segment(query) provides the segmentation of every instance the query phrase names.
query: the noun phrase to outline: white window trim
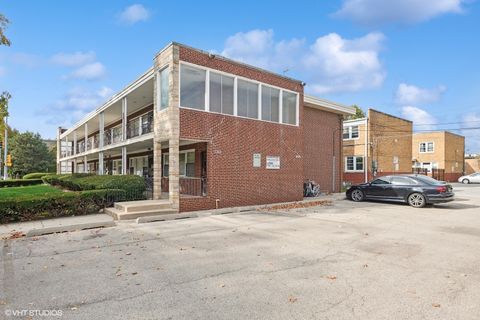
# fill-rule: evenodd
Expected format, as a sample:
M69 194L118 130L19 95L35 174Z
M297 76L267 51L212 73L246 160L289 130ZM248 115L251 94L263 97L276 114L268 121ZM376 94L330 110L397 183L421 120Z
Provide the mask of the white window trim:
M419 153L434 153L435 151L435 145L433 141L430 141L426 142L420 142L419 145ZM428 144L432 144L432 151L428 151ZM421 149L421 145L424 144L425 144L425 151L422 151Z
M184 61L180 61L178 81L179 83L178 87L179 105L180 108L197 111L219 114L225 116L235 117L239 118L266 122L281 125L293 126L298 127L300 119L299 114L299 93L294 91L282 88L277 86L236 75L218 70L198 65ZM199 69L206 71L205 92L205 110L181 106L181 65L184 65ZM212 72L234 78L234 115L209 111L209 82L210 72ZM257 118L251 118L238 115L238 109L237 100L238 80L242 80L257 84L259 86L258 97L259 102L258 107L259 113ZM261 119L261 85L265 85L280 90L279 117L279 122L266 120ZM283 116L282 95L283 91L292 93L296 95L296 124L283 123Z
M342 133L342 137L344 141L349 140L359 140L360 138L360 126L358 125L347 125L349 126L344 126L343 129L348 129L348 133L349 137L347 138L343 138L343 130ZM353 127L357 127L358 129L358 137L354 138L352 138L352 129Z
M361 156L346 156L345 158L345 162L344 166L345 172L364 172L365 168L365 157ZM361 170L357 170L357 158L362 158L363 160L363 169ZM352 170L349 170L348 167L348 158L353 158L354 168L356 169Z
M165 156L170 154L168 153L168 151L167 153L162 153L162 164L163 162L162 169L162 177L167 178L169 177L163 175L163 170L165 163ZM183 150L179 151L179 155L181 154L185 154L193 152L195 153L195 149L189 149L187 150ZM187 162L185 160L185 168L184 172L186 172L186 166ZM181 177L187 177L189 176L183 175L178 175ZM195 157L195 161L197 160Z

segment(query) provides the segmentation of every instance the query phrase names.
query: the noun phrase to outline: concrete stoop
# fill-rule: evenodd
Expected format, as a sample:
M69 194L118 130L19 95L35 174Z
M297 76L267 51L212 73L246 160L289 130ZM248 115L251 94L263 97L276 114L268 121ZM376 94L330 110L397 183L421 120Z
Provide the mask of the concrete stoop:
M171 203L167 200L144 200L140 201L121 202L115 203L113 208L107 208L103 211L107 214L111 216L116 220L131 220L139 218L155 216L161 216L174 215L178 214L178 211L172 208Z

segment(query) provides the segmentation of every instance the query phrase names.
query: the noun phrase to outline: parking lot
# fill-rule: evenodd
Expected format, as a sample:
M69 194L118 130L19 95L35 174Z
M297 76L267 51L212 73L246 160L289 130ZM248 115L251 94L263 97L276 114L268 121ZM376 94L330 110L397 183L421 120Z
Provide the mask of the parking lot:
M13 310L62 310L62 319L372 319L478 319L480 313L480 185L454 184L457 200L451 203L418 209L399 204L373 203L355 203L345 200L337 200L330 206L277 212L249 212L139 225L127 222L112 228L3 241L0 268L0 314L8 319L16 318L7 314Z

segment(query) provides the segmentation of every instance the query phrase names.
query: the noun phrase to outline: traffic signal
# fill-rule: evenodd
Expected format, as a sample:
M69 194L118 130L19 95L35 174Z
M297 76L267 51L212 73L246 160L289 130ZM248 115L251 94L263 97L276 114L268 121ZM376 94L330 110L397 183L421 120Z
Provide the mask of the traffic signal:
M10 154L8 154L7 157L6 161L6 165L7 167L11 167L12 165L12 158Z

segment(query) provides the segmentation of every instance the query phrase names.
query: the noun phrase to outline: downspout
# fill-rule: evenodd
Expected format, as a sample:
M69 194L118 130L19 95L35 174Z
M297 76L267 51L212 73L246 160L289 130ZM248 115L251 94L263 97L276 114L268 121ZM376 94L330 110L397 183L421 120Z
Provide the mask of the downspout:
M365 125L365 139L364 152L365 156L364 171L364 182L367 183L368 181L368 163L369 165L368 158L368 150L369 152L368 143L368 118L366 118Z

